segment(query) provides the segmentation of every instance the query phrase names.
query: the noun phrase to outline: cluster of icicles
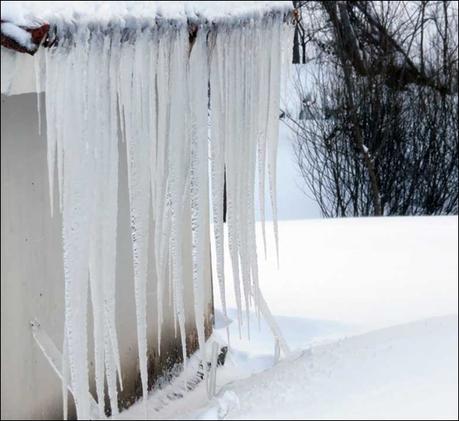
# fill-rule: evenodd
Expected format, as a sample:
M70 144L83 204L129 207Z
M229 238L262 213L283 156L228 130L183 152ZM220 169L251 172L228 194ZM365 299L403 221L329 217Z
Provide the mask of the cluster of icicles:
M115 294L119 156L118 141L120 137L126 146L139 362L143 395L148 393L146 291L149 261L153 261L157 288L157 328L160 333L163 320L163 292L166 287L172 290L172 303L181 337L184 361L186 357L183 246L192 250L192 272L195 319L200 349L205 349L204 273L208 220L211 214L215 241L216 271L225 313L224 244L223 202L226 183L228 241L241 326L242 308L259 304L255 226L255 182L259 182L259 205L264 215L265 172L267 171L275 220L276 159L281 67L289 52L290 29L279 14L239 25L199 26L191 42L187 25L109 30L80 28L68 38L63 34L59 46L46 49L38 65L46 86L37 87L46 91L46 115L51 209L58 205L62 213L65 283L65 325L63 361L63 387L71 386L79 418L104 417L105 378L113 416L118 413L118 381L121 388L120 358L115 320ZM92 301L94 327L95 367L98 414L92 413L89 390L87 320L88 291ZM56 167L59 197L52 196ZM192 224L183 224L184 216L190 214ZM67 393L64 393L64 416L67 411Z

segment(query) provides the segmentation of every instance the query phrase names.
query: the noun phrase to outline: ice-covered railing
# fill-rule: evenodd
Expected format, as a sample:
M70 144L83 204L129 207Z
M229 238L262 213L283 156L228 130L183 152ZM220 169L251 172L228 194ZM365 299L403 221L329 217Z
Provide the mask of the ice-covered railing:
M157 326L160 333L163 320L162 292L168 282L180 332L184 363L187 355L185 334L184 283L181 247L191 237L195 318L200 350L204 350L204 261L207 215L212 213L216 252L215 261L223 308L225 313L223 201L226 183L228 242L241 331L244 307L262 309L266 305L259 291L255 226L255 204L258 200L264 215L265 178L267 174L274 219L276 215L276 162L280 89L282 66L290 60L289 2L251 2L238 13L233 2L215 2L190 6L180 1L169 9L159 2L135 2L128 13L117 15L117 2L82 2L114 5L116 12L66 11L36 14L50 24L52 35L57 41L37 59L37 74L38 91L46 90L46 117L51 210L56 201L63 216L63 237L65 284L65 328L63 374L70 370L70 380L64 376L64 383L70 381L79 419L90 419L87 334L88 289L93 303L96 388L100 415L103 416L105 377L113 415L118 413L117 377L121 386L120 361L115 319L115 283L118 193L119 134L127 147L127 161L139 359L143 396L148 392L147 357L146 292L148 261L153 258L157 281ZM186 211L191 213L191 233L185 236L183 220ZM52 197L55 176L58 180L59 198ZM146 3L157 9L144 16ZM260 198L255 197L256 179L259 183ZM274 223L277 245L277 227Z

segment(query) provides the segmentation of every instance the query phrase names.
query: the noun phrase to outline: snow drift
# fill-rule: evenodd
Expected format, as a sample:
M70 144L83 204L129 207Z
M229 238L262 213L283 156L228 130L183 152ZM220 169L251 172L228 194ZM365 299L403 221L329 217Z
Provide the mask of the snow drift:
M195 419L424 419L457 419L458 367L458 315L449 315L395 326L340 340L324 345L311 347L288 358L271 368L246 379L235 381L223 387L214 401L186 416Z

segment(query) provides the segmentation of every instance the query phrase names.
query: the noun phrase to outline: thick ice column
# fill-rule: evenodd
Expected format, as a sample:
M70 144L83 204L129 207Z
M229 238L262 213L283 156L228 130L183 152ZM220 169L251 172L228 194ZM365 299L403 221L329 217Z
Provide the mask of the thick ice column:
M58 132L62 134L61 142L65 151L63 158L64 175L63 184L63 233L65 292L65 322L68 347L68 352L72 386L78 417L82 419L89 419L89 397L87 335L87 309L88 293L90 204L91 196L88 186L93 174L93 160L85 120L85 89L68 89L72 80L81 79L81 72L88 65L87 48L87 34L83 32L80 37L78 45L70 49L60 69L64 74L66 89L55 94L60 99L64 107L62 119L56 120ZM83 78L82 84L87 83Z
M205 342L205 336L204 327L205 313L204 298L205 294L204 283L204 269L203 264L205 260L206 242L206 226L208 215L208 112L208 80L209 75L207 41L207 34L202 28L198 28L196 39L193 45L189 60L188 93L189 133L191 145L190 179L191 211L193 288L195 315L195 323L198 335L199 346L204 360Z
M111 40L108 58L107 78L107 98L109 106L107 139L106 152L107 165L106 170L106 191L103 221L104 221L103 248L104 258L103 262L104 284L104 322L105 332L104 341L106 376L111 406L112 414L116 415L118 411L117 376L122 390L123 386L121 372L118 339L116 327L116 274L117 242L118 194L118 163L119 159L118 142L118 111L117 107L118 77L120 50L120 41L121 35L118 31L114 31Z
M224 208L223 203L224 199L225 169L225 137L227 133L225 122L224 104L226 91L225 88L226 84L223 57L224 51L224 46L220 39L221 35L215 32L211 38L210 81L211 135L210 145L211 157L211 182L213 226L215 241L215 253L216 267L220 293L220 297L224 315L227 316L224 268Z
M107 45L100 36L92 36L88 51L87 88L89 92L94 92L94 96L87 96L87 117L88 133L94 133L95 137L91 141L91 149L93 153L93 172L92 179L93 187L90 191L91 195L90 238L89 263L90 291L92 305L94 325L94 336L95 374L96 387L99 410L99 416L103 416L105 403L104 394L105 371L104 340L104 319L103 256L103 244L102 239L104 222L102 215L104 205L104 198L105 186L103 182L106 177L105 160L101 155L107 150L105 143L105 135L108 130L106 119L108 112L108 102L102 94L101 89L107 90L103 82L106 77L107 70L103 64L107 59Z
M183 234L182 230L183 208L183 197L188 173L189 159L189 152L187 143L188 135L186 131L187 127L186 121L187 117L187 100L183 96L187 91L187 66L189 47L187 26L177 28L172 40L170 64L170 99L171 105L169 119L168 157L168 202L170 206L170 231L169 246L171 261L173 299L174 309L179 324L182 347L183 361L186 365L186 342L183 274L182 243Z
M150 181L154 187L155 193L153 206L154 222L154 235L157 288L157 302L158 350L160 353L164 303L163 298L166 285L167 269L169 258L170 212L170 208L167 204L167 188L168 172L167 161L170 106L171 106L169 77L171 52L170 47L170 33L163 33L156 42L157 47L155 88L156 94L156 114L155 153L153 164L155 177Z
M150 181L150 160L152 140L148 131L148 125L145 120L146 112L146 97L150 91L144 89L144 76L150 79L149 59L146 55L148 51L147 46L148 33L143 33L138 29L134 42L122 43L120 62L120 81L119 100L122 105L127 155L132 248L133 254L134 276L134 291L135 295L139 359L143 396L145 400L148 392L147 355L146 290L149 249L148 251L149 235L150 199L151 188Z
M245 158L240 152L241 135L240 130L241 93L242 81L240 78L241 66L243 63L240 59L242 54L238 43L240 35L234 30L230 30L225 41L222 36L221 41L227 43L228 50L224 56L225 76L226 83L225 90L225 116L226 120L225 125L227 132L225 139L225 163L226 177L227 211L228 242L233 274L233 281L238 311L239 334L242 335L242 309L239 248L238 210L240 203L238 196L241 173L241 167Z

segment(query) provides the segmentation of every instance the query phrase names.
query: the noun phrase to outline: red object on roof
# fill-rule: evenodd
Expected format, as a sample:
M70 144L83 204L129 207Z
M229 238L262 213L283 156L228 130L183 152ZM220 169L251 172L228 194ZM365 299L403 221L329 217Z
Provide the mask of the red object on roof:
M25 53L32 55L36 52L40 44L44 39L47 35L50 27L48 23L45 23L39 27L31 28L20 26L17 27L31 34L31 40L35 47L33 50L23 45L18 41L7 35L1 32L1 45L7 48L14 50L18 52ZM7 22L1 19L1 23L5 23Z

